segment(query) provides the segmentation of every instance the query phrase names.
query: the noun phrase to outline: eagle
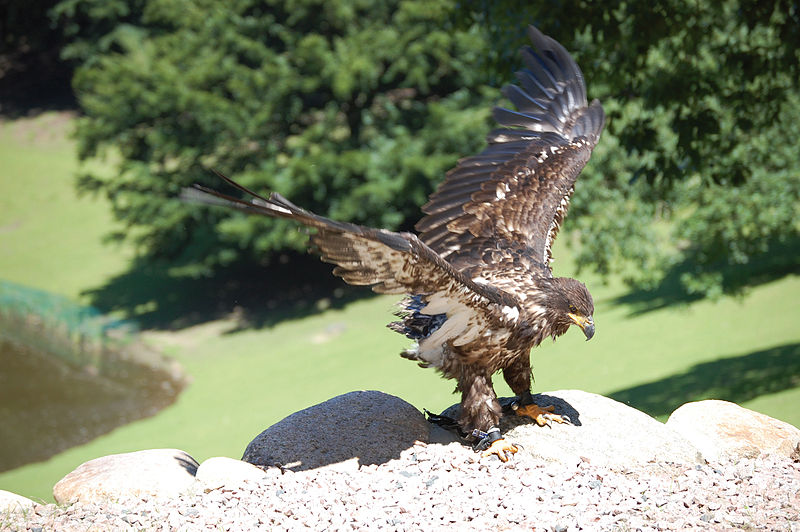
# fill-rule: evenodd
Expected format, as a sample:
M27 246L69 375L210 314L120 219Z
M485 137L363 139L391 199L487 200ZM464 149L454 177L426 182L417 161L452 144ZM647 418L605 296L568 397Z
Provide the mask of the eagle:
M230 207L249 213L293 220L310 228L310 247L335 266L332 272L349 284L370 286L378 294L403 294L396 321L387 325L415 342L400 355L439 371L445 378L456 379L461 398L457 427L487 456L494 455L506 462L519 448L503 437L498 426L502 413L491 379L499 371L517 397L513 405L516 414L530 417L540 425L569 422L568 418L535 404L531 394L531 350L549 336L555 340L575 324L589 341L595 333L593 298L584 284L572 278L553 277L551 248L566 215L578 175L586 165L604 127L605 115L599 100L588 104L583 74L572 57L560 44L530 25L527 32L532 44L520 50L525 67L516 73L517 82L501 89L516 110L496 106L492 114L499 127L487 135L487 146L480 154L460 159L422 208L424 215L415 227L419 234L378 229L329 219L301 208L274 191L266 198L217 172L221 178L250 198L241 199L198 184L184 191L184 199Z

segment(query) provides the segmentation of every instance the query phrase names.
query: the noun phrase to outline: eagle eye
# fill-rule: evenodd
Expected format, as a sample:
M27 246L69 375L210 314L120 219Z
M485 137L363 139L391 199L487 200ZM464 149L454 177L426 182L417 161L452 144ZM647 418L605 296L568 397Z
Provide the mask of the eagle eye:
M575 305L570 304L569 307L569 311L572 313L577 313L577 309Z

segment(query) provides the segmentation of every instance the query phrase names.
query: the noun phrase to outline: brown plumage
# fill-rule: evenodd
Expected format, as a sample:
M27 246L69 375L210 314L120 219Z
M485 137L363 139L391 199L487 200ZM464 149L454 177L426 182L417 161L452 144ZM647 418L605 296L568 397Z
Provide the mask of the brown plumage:
M310 239L324 261L335 264L334 273L353 285L370 285L375 292L408 295L400 304L399 320L388 326L416 341L402 356L439 369L445 377L457 379L462 396L459 425L466 434L476 429L485 433L498 426L501 411L490 379L498 370L524 404L530 397L530 350L547 337L557 338L576 323L590 339L594 333L592 298L585 286L574 279L553 277L550 266L552 243L566 214L576 178L588 160L604 125L604 113L598 101L587 104L585 85L580 69L562 46L533 27L528 31L533 47L521 50L526 68L517 73L518 84L504 88L503 93L518 110L495 108L494 118L503 127L488 134L488 146L481 154L460 160L422 209L426 214L416 226L420 237L334 221L301 209L274 192L266 199L224 177L220 177L255 199L240 200L200 186L185 192L190 199L229 206L248 212L295 220L315 230Z

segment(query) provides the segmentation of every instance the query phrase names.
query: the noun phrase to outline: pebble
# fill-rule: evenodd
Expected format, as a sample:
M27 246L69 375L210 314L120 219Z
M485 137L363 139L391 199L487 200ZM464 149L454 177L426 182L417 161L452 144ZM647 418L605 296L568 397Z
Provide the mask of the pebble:
M101 504L37 505L32 512L9 515L11 530L195 530L294 529L307 527L313 530L439 530L485 528L504 530L637 530L678 530L689 528L776 530L800 530L800 464L787 459L768 456L731 463L713 463L701 467L657 462L644 467L615 470L582 461L572 465L543 464L520 454L506 464L493 460L476 460L473 451L460 445L414 445L395 460L354 470L310 470L284 474L272 467L261 481L245 483L235 489L221 488L186 494L171 500L131 500Z

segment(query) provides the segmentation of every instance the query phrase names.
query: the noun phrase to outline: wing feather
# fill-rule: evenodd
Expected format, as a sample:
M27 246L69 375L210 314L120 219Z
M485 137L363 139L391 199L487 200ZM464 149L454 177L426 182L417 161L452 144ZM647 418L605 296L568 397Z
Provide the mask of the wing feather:
M316 231L311 236L312 248L321 255L322 260L335 265L333 273L349 284L370 286L377 293L393 293L435 294L452 302L481 306L497 305L516 306L518 302L516 297L493 286L478 284L452 266L412 233L399 233L331 220L300 208L275 192L266 198L251 191L226 177L219 174L225 180L240 190L252 196L251 200L242 200L199 185L183 190L183 199L234 208L245 212L294 220Z
M531 26L527 31L533 47L524 47L521 53L525 67L516 74L519 85L505 86L503 93L517 109L495 108L493 116L502 128L492 131L487 137L488 147L480 154L460 160L422 209L425 215L416 226L422 240L449 262L466 268L482 258L481 248L501 245L528 248L536 260L547 266L551 260L550 249L566 214L576 178L588 160L604 125L604 113L599 101L588 105L584 79L579 67L563 47Z
M535 97L516 85L507 85L501 91L503 95L511 101L518 110L527 113L545 111L547 108L545 103L540 99L535 98Z

